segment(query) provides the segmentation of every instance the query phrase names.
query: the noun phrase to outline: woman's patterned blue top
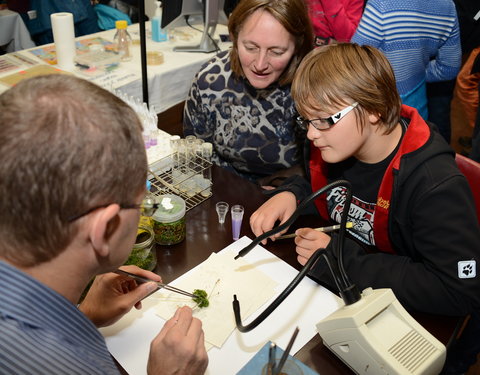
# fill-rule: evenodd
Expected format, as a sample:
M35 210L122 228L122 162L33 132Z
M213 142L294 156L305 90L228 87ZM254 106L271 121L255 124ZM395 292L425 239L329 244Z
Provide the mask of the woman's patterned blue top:
M243 177L253 181L299 163L301 154L299 147L301 136L295 134L294 119L297 114L290 91L290 85L281 86L275 84L265 89L256 89L250 85L247 79L234 75L231 70L228 51L223 51L203 66L195 77L186 102L184 112L184 135L194 135L213 144L213 162Z

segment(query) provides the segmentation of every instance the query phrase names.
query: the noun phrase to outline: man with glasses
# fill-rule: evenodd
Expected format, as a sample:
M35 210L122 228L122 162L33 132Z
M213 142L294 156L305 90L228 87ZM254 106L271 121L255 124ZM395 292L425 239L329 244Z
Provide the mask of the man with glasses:
M457 168L453 152L441 136L420 117L416 109L401 104L395 84L394 73L385 56L373 47L353 44L340 44L317 48L306 56L298 69L292 85L292 94L301 117L297 123L306 127L309 147L307 179L293 177L269 194L275 194L250 217L251 228L257 236L269 231L277 221L283 223L291 216L300 201L309 194L336 180L347 180L351 183L353 197L347 220L353 224L344 243L343 264L349 277L360 288L391 288L406 309L436 314L463 316L480 310L480 282L476 266L480 258L480 231L472 194L466 179ZM316 250L324 247L334 259L337 255L333 250L338 237L307 228L296 230L295 246L299 261L303 266ZM327 192L315 201L315 207L322 220L340 223L347 194L346 188L341 186ZM319 261L310 274L314 277L336 289L324 262ZM311 228L329 224L311 222Z
M0 374L115 374L119 373L97 328L114 323L133 307L141 308L141 300L156 289L156 283L150 282L138 285L132 278L111 273L125 262L135 241L147 174L147 162L139 118L127 104L102 88L73 76L49 75L23 81L0 96L0 296ZM201 323L188 307L182 307L168 320L152 342L147 369L150 374L204 373L208 362ZM124 270L155 281L161 281L160 276L133 266L125 266ZM97 276L84 300L76 307L82 293L94 276Z

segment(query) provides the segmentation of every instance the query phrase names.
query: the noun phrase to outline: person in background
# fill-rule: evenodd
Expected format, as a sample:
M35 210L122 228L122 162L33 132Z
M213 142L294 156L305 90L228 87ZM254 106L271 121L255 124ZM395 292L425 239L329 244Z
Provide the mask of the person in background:
M42 45L54 42L53 37L52 26L50 18L51 14L61 12L68 12L73 14L75 32L75 36L77 37L94 33L101 31L98 25L98 19L93 6L91 0L78 0L74 1L54 0L7 0L8 8L18 12L24 21L29 31L32 38L36 45Z
M366 5L365 10L358 27L351 41L362 45L369 45L377 48L387 56L394 70L398 89L403 103L416 108L424 119L428 119L426 82L448 81L455 78L461 66L461 55L460 34L455 5L452 0L439 0L435 2L435 6L426 1L420 0L369 0Z
M349 42L356 30L361 18L365 4L365 0L305 0L307 4L315 36L315 45L318 46L332 43L333 42Z
M0 217L0 329L0 374L119 374L118 370L97 328L114 323L134 306L140 308L142 299L158 288L154 282L139 285L127 277L111 273L125 262L135 241L147 174L147 162L139 119L134 111L120 99L96 85L72 76L48 75L25 80L0 95ZM169 319L151 344L147 370L149 374L204 373L208 362L201 323L188 307L182 307ZM125 270L156 281L161 281L160 276L133 266L124 266ZM76 307L82 293L94 276L97 276L83 302Z
M313 33L304 0L241 0L229 18L228 28L233 45L232 50L222 52L205 64L195 76L184 109L184 135L194 135L213 144L213 162L218 165L252 181L263 178L301 163L300 135L296 135L294 129L295 108L290 92L290 83L301 59L313 48Z
M458 149L457 144L457 139L460 146L464 146L465 139L458 139L455 134L463 127L463 123L457 123L462 120L461 108L455 108L462 105L458 103L461 99L454 95L455 86L458 85L458 79L464 69L462 68L455 79L447 81L427 82L428 120L436 124L440 132L451 145L454 149ZM480 46L480 23L478 20L480 16L480 2L477 0L452 0L454 1L459 23L462 57L462 67L474 49Z
M457 12L460 31L460 36L462 49L462 53L464 57L468 56L473 49L479 47L480 43L480 3L476 0L453 0L455 4Z
M307 178L292 177L277 189L269 192L273 196L252 214L249 225L256 236L271 230L277 221L284 223L307 195L334 181L345 180L351 182L353 199L348 214L344 210L347 189L343 186L333 188L314 201L314 208L323 222L339 223L344 214L354 227L347 230L343 251L343 264L350 279L361 290L368 288L390 288L404 307L409 310L437 314L461 316L480 311L480 279L475 269L480 257L480 229L472 194L468 182L456 165L454 152L440 135L421 117L416 109L402 105L396 88L393 69L384 55L373 47L354 44L339 44L319 47L304 58L292 83L292 95L302 117L298 122L308 128L309 152ZM307 228L296 229L295 242L298 262L303 266L317 249L325 249L335 260L338 237ZM323 261L319 261L310 274L314 279L336 289Z
M464 65L472 65L472 60L476 59L480 45L480 3L476 0L454 0L456 7L458 16L462 49L462 67L455 81L450 94L453 98L451 101L451 113L452 145L458 152L466 155L470 153L472 149L472 135L471 130L473 126L471 118L475 116L476 108L478 104L477 85L480 72L478 68L471 70ZM474 130L474 135L479 133Z
M479 163L480 163L480 102L477 106L477 111L472 137L472 147L469 156L471 159ZM477 74L480 78L480 53L476 58L474 64L472 68L472 73ZM477 82L477 88L478 98L480 98L480 79Z
M463 65L456 79L454 91L454 99L452 102L452 114L458 130L461 128L469 129L465 132L470 136L460 138L459 143L464 149L458 152L468 155L472 152L472 139L476 132L474 131L479 105L479 93L480 71L480 46L471 51L467 59Z
M138 6L138 0L94 0L92 2L95 7L98 4L106 5L120 11L128 16L132 23L139 23L140 19L139 11ZM145 20L148 20L148 16L145 15Z

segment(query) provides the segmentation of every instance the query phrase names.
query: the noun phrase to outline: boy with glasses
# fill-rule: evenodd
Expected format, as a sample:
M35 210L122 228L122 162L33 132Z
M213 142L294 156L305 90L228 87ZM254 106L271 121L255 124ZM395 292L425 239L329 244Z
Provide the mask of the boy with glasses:
M438 314L463 316L480 310L480 279L476 274L476 263L480 258L480 231L471 190L466 179L457 168L453 152L440 135L420 117L417 110L401 104L392 68L384 55L373 47L353 44L337 44L318 48L307 55L300 65L292 85L292 94L301 117L298 122L307 128L308 148L307 178L293 177L269 194L275 194L250 217L251 229L257 236L270 230L277 221L283 223L291 216L300 201L313 191L317 191L328 183L340 179L348 180L352 185L353 200L347 218L354 225L347 232L343 255L343 261L347 274L360 290L367 287L380 288L391 288L401 303L408 309ZM299 261L303 266L317 249L325 248L335 257L334 247L337 237L306 228L297 229L295 243ZM322 220L340 223L347 191L344 187L336 187L316 199L315 207ZM315 278L334 287L323 262L319 261L310 274Z

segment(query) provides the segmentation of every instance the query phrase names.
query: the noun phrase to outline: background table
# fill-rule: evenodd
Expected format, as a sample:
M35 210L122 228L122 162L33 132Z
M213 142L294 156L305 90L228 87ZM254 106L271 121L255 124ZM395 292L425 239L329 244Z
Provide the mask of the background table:
M148 82L149 104L154 107L157 113L163 112L186 99L194 76L203 64L217 53L185 52L177 52L173 51L174 46L189 45L195 45L200 42L201 32L185 27L179 28L178 31L188 33L190 40L182 40L181 36L177 37L175 41L159 42L153 42L150 37L150 22L147 22L147 51L158 51L164 54L164 63L160 65L148 65ZM141 78L140 59L140 50L139 45L134 45L132 51L133 57L132 61L122 64L128 72L136 71ZM142 100L142 91L141 80L139 79L118 87L118 89ZM139 40L138 23L127 28L134 39ZM217 25L216 36L228 33L225 25ZM98 33L103 37L113 40L114 30ZM218 41L218 45L222 51L231 47L231 43Z
M203 64L213 57L216 53L186 52L176 52L172 50L176 46L199 44L202 33L188 27L177 28L178 36L175 41L153 42L150 36L150 22L146 22L147 34L147 51L158 51L164 55L164 63L160 65L147 65L148 81L149 104L154 107L157 113L163 112L179 103L183 102L186 98L194 76ZM134 42L131 51L133 57L131 61L121 63L119 68L104 74L84 72L76 68L70 72L80 77L91 81L109 90L118 90L142 102L143 98L142 91L139 36L139 24L133 24L127 28ZM79 37L76 41L85 41L90 39L99 38L112 42L116 31L115 29ZM54 46L51 44L20 51L22 55L40 64L47 64L43 60L33 55L30 51ZM227 26L219 24L216 29L216 36L227 33ZM231 42L219 42L218 45L221 50L229 49ZM26 65L8 72L3 75L12 74L30 67ZM3 85L0 85L0 93L8 88ZM187 40L180 33L186 34L191 39Z
M161 275L164 282L170 282L207 259L211 252L219 251L231 243L232 239L231 228L231 219L228 214L224 224L219 224L215 209L216 201L226 201L231 206L235 204L240 204L244 206L245 210L241 234L254 238L249 225L249 217L266 199L262 192L260 187L221 168L213 166L213 193L212 197L189 211L186 216L187 224L187 230L186 239L179 244L172 246L157 246L157 265L155 272ZM351 370L328 349L322 343L320 336L317 335L294 356L322 375L333 375L354 374ZM458 321L458 318L415 313L413 317L443 343L447 344ZM262 246L298 270L302 266L297 262L293 239L266 243ZM309 226L315 226L314 217L303 217L298 220L294 227L299 227L307 221Z
M6 52L11 52L34 47L35 45L30 36L30 34L21 17L18 13L7 9L0 10L0 46L5 47Z

